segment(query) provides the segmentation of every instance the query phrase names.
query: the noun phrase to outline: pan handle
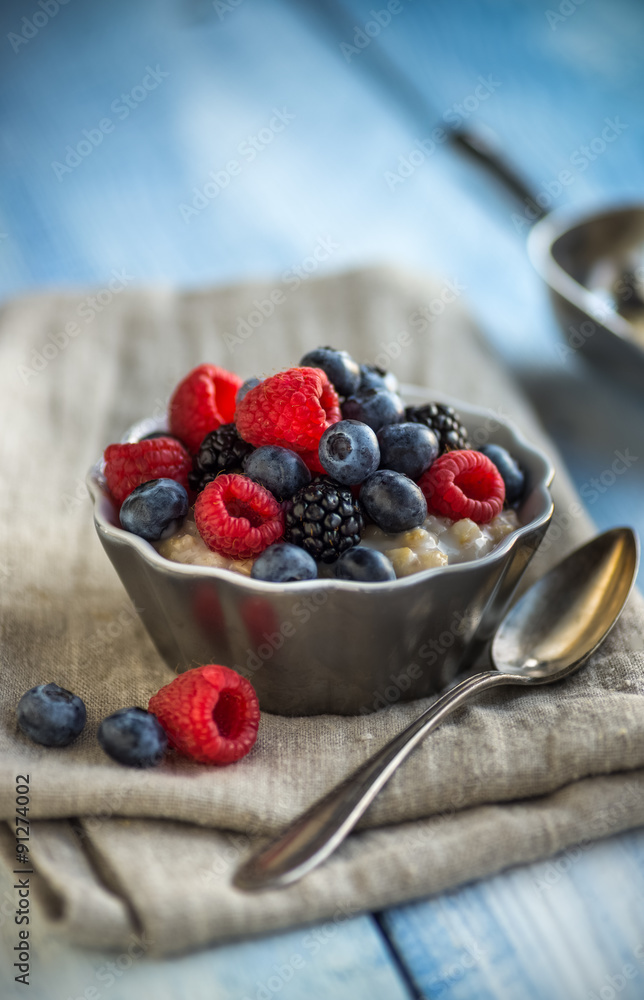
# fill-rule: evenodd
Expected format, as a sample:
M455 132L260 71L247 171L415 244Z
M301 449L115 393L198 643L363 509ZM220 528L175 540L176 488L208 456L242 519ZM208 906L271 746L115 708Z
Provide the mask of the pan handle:
M479 124L475 130L467 129L452 129L449 134L451 140L456 146L478 162L481 163L533 213L533 221L537 221L546 215L545 209L538 204L533 193L513 167L500 151L498 139L493 131Z

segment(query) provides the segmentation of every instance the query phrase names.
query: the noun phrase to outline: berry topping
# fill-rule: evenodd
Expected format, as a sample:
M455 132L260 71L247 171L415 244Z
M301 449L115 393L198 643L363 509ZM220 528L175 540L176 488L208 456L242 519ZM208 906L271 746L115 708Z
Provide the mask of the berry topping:
M286 540L305 549L314 559L327 563L334 562L341 554L359 543L364 525L364 521L359 503L353 499L350 489L330 480L318 478L295 494L291 505L286 514L285 533Z
M307 465L316 467L318 462L317 451L320 439L325 430L340 419L339 398L322 370L311 368L293 368L268 378L247 393L239 405L236 415L236 421L239 432L244 439L257 447L270 444L276 444L295 451L303 457Z
M155 541L170 537L180 526L188 512L189 504L187 491L181 484L171 479L162 478L149 481L135 488L124 501L119 512L120 523L123 528L149 541Z
M362 391L346 399L342 406L342 418L356 420L367 424L377 433L384 425L401 422L404 418L404 404L398 395L387 390L373 388Z
M86 721L86 708L81 698L53 683L39 685L27 691L19 700L16 711L18 725L22 732L34 741L45 746L54 747L67 746L81 733Z
M503 478L505 486L505 502L509 505L514 505L521 499L524 493L526 484L525 473L511 454L503 447L493 444L481 446L478 450L488 457L495 465Z
M210 549L228 557L240 559L253 557L281 538L283 533L283 515L281 506L267 489L243 475L225 474L208 484L198 497L194 509L195 520L199 533Z
M342 555L335 565L335 576L340 579L361 582L379 582L392 581L396 579L395 571L391 562L382 552L362 546L356 546Z
M182 753L202 763L227 764L238 760L248 753L256 741L260 715L258 700L252 685L232 669L218 665L206 665L186 671L162 688L150 699L149 710L155 714L168 735L172 746Z
M460 450L469 448L467 431L454 410L451 406L435 403L418 407L410 406L405 409L405 421L423 424L435 433L439 440L441 454L451 450Z
M359 495L360 501L368 517L384 531L391 534L409 530L422 525L427 516L427 504L419 486L406 476L393 470L383 469L377 471L363 483Z
M211 364L202 364L189 373L177 386L170 400L168 413L170 430L183 442L191 453L196 453L206 435L223 424L232 422L235 415L235 397L243 382L237 376Z
M295 452L277 445L266 445L254 450L244 462L244 473L252 479L265 487L280 501L290 498L297 490L311 482L311 473L302 458Z
M139 707L127 707L119 710L102 720L98 728L97 737L99 743L105 752L116 761L124 765L143 768L154 766L160 763L168 745L168 738L162 726L154 715Z
M302 367L318 368L325 372L330 382L340 396L347 396L356 392L359 386L361 377L360 365L344 350L339 350L329 347L321 347L307 353L299 362Z
M366 364L360 365L361 379L358 391L362 392L368 389L385 389L394 393L398 392L399 384L396 376L378 366L374 366Z
M206 435L193 462L193 468L188 477L189 485L195 492L199 492L222 472L240 471L244 460L253 450L253 446L244 441L239 435L235 424L229 423L223 425Z
M380 450L380 467L401 473L416 481L438 456L440 446L436 434L427 427L419 423L406 422L404 423L387 425L378 432L378 439Z
M268 547L255 561L251 570L251 578L260 580L281 583L315 579L317 575L317 565L315 561L304 549L289 543L279 542Z
M456 520L468 518L478 524L487 523L501 512L505 496L505 487L501 475L492 461L480 452L468 450L459 450L446 453L437 459L418 482L427 500L428 508L432 513Z
M108 488L119 504L138 486L154 479L173 479L185 487L188 485L188 476L192 463L190 457L181 443L173 437L160 437L132 443L114 444L107 447L104 454L105 464L104 473Z
M374 432L367 424L354 420L342 420L326 429L320 441L319 458L323 469L338 482L344 485L358 484L378 468L380 460L380 451L377 438Z
M235 397L236 406L238 406L241 401L250 389L260 384L260 379L256 377L251 377L244 382L236 393L236 399Z

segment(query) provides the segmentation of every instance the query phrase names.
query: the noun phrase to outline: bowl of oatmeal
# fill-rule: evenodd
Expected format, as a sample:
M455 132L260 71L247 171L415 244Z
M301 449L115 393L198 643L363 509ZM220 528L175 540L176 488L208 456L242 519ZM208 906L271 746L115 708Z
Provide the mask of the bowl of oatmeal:
M175 673L212 661L231 667L252 681L263 711L286 715L365 714L399 701L424 697L445 688L462 669L484 658L487 644L508 606L517 584L544 535L554 510L549 487L554 472L548 458L496 413L416 387L402 387L405 402L413 406L438 401L456 408L475 448L496 443L512 454L526 474L526 487L522 499L485 524L429 514L422 525L392 535L369 523L360 544L382 551L394 568L396 579L376 584L337 579L325 569L317 579L279 584L251 578L253 559L233 559L210 550L199 535L192 513L170 538L152 543L121 528L117 506L106 486L99 461L89 472L87 482L94 504L94 519L99 538L162 658ZM164 428L163 421L145 420L130 429L123 440L131 443Z

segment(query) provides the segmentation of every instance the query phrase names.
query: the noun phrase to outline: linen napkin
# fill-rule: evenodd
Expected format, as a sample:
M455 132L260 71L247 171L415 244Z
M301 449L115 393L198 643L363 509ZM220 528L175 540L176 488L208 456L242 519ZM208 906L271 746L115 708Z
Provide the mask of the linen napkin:
M617 627L583 671L562 685L525 692L496 692L459 711L417 749L380 794L355 833L327 864L291 888L249 896L231 887L231 875L250 849L329 789L420 713L430 701L393 705L370 716L287 718L263 714L257 743L248 757L226 768L212 768L170 755L160 767L141 772L115 764L97 745L99 720L124 705L147 705L149 696L173 676L153 647L95 535L84 478L88 468L131 423L146 415L162 415L174 385L195 365L207 360L247 376L268 374L297 363L304 351L325 343L347 348L357 359L390 367L399 377L490 408L510 419L554 460L556 513L550 531L529 570L525 586L593 532L560 461L518 389L471 322L454 282L378 268L284 285L268 282L210 290L124 289L117 283L93 293L45 293L7 303L0 314L0 398L3 404L0 575L2 686L0 722L0 852L10 878L15 862L16 777L29 776L30 858L41 917L73 943L123 948L136 934L150 952L165 953L323 919L343 920L358 912L420 897L644 822L644 616L641 598L634 596ZM56 750L33 745L16 727L15 706L24 690L51 680L81 695L88 707L88 724L73 746Z

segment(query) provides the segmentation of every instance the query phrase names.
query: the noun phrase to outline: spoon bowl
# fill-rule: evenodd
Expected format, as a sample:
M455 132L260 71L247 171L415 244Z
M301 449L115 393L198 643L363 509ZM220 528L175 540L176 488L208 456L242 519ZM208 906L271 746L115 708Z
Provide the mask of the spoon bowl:
M506 615L492 643L491 658L498 672L519 675L530 681L545 683L563 678L579 668L604 639L616 621L632 588L638 566L638 547L636 535L628 528L617 528L601 534L558 564L531 587Z
M495 669L470 675L436 700L423 714L346 779L293 822L286 831L256 853L239 868L233 882L238 888L249 890L280 887L298 880L326 860L346 837L396 769L429 733L461 704L484 691L504 685L537 685L560 680L575 672L599 646L618 619L634 584L639 560L638 539L630 528L615 528L591 540L554 567L525 593L503 620L490 650Z

